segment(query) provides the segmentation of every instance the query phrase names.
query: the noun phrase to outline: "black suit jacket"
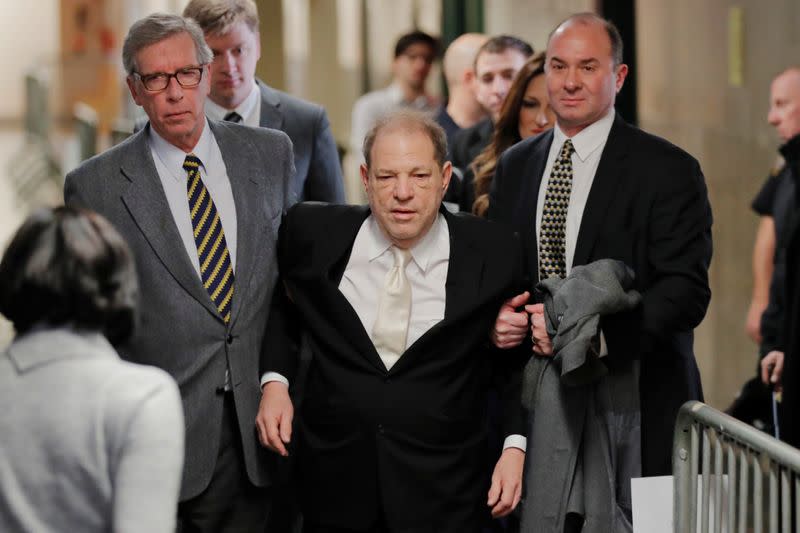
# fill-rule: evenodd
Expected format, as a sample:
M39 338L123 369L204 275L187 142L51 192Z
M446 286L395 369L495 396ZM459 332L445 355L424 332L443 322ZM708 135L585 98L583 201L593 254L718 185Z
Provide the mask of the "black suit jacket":
M520 361L513 351L501 352L488 349L487 335L503 300L517 293L521 285L518 243L510 231L471 216L445 214L452 240L447 281L445 318L417 340L387 372L358 316L338 287L356 235L369 213L368 207L338 206L305 203L292 208L281 225L278 260L297 321L304 325L312 356L294 440L302 505L307 520L346 529L364 529L382 515L392 531L449 531L462 533L479 530L489 482L485 466L487 389L494 370L514 372ZM267 334L271 344L261 368L295 378L298 358L289 348L276 342L277 335ZM504 420L505 434L525 433L525 416L519 401L518 379L509 378L507 395L510 405ZM285 329L272 323L270 331Z
M677 410L686 400L702 398L700 378L693 352L693 330L704 317L710 298L707 272L712 254L711 233L712 217L705 183L698 162L688 154L668 142L629 125L617 115L603 151L584 211L572 265L580 265L604 258L620 259L633 269L636 276L635 287L644 296L641 306L633 312L605 317L602 328L608 344L609 356L606 362L612 371L623 368L631 359L641 359L640 396L642 415L642 466L644 475L659 475L671 472L671 443ZM522 237L527 268L532 280L538 279L538 257L535 227L538 191L553 138L553 130L512 146L499 160L490 196L489 218L509 224Z

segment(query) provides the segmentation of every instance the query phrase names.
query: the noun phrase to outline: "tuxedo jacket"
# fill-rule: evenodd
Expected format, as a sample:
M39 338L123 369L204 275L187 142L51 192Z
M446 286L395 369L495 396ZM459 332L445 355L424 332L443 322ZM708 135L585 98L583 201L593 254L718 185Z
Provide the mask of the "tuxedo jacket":
M292 141L295 164L295 173L292 180L291 189L296 201L310 200L337 203L345 203L343 178L339 156L328 118L324 108L275 89L265 84L260 80L256 80L260 92L261 102L259 126L284 131Z
M644 475L668 474L671 470L671 445L677 410L687 400L702 399L701 383L693 351L693 330L704 317L710 298L707 272L712 254L711 233L712 217L703 175L697 161L688 154L664 140L633 127L617 116L607 139L584 210L573 259L574 267L605 258L621 260L635 272L635 287L643 296L641 305L634 311L602 318L601 327L607 342L609 356L605 360L611 372L626 370L632 359L640 359L640 405L642 417L642 466ZM538 280L538 257L536 233L537 197L553 136L552 130L514 145L500 157L490 193L489 218L509 225L520 235L525 253L526 268L532 280Z
M381 516L393 531L426 532L431 531L477 532L486 507L486 419L487 389L493 372L509 372L508 407L503 421L505 434L524 434L525 416L519 401L519 362L514 351L496 352L488 348L488 334L502 302L521 288L518 244L511 232L470 215L452 215L444 210L451 238L444 319L411 345L388 372L358 316L338 287L356 236L370 209L365 207L305 203L292 207L280 228L279 263L296 322L304 326L311 357L304 402L299 410L293 450L299 470L300 498L306 520L349 530L366 528ZM273 344L278 335L267 335L272 340L261 370L276 371L294 380L298 358L290 349Z
M261 395L258 370L260 354L274 288L278 277L276 247L278 227L289 202L289 184L293 171L291 144L285 133L263 128L250 128L230 123L209 121L227 170L236 211L237 225L237 245L233 303L230 322L226 325L212 301L186 251L171 212L147 142L149 126L122 143L82 164L65 178L65 203L94 209L108 219L127 241L135 258L140 290L139 323L135 337L119 350L123 359L159 367L171 374L180 387L186 423L186 451L181 500L196 496L209 484L216 462L222 421L224 396L219 389L225 382L226 366L229 370L247 474L253 483L261 487L268 483L269 454L258 444L254 424Z

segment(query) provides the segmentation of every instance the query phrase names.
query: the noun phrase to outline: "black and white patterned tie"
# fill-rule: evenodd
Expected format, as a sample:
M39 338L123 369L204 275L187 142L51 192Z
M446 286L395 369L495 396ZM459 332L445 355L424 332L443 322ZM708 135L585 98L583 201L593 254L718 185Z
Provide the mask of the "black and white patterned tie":
M566 219L571 191L572 181L572 164L571 157L575 150L571 140L567 138L558 157L553 166L547 185L540 226L539 245L539 276L541 280L551 277L565 277L566 273L565 245L566 239Z

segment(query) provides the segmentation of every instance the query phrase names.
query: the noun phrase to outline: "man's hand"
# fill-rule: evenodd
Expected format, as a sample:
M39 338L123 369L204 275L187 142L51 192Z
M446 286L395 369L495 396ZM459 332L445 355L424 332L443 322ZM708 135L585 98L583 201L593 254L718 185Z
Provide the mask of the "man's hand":
M288 393L288 386L276 380L265 384L262 389L262 395L256 420L260 443L284 457L289 455L286 446L291 440L293 412L293 405Z
M553 352L552 342L547 332L543 304L525 305L526 310L531 316L531 325L530 330L533 343L533 352L541 356L551 356Z
M523 467L525 454L521 449L510 447L504 450L494 469L491 485L488 495L487 505L491 508L491 513L494 518L502 517L511 513L520 501L521 496Z
M522 311L517 313L516 308L527 303L530 295L528 291L525 292L505 301L501 307L491 334L492 343L497 347L503 349L513 348L519 345L527 334L529 321L527 312Z
M763 383L769 386L774 386L777 391L782 390L781 380L784 363L784 352L778 351L771 351L760 361L761 377Z

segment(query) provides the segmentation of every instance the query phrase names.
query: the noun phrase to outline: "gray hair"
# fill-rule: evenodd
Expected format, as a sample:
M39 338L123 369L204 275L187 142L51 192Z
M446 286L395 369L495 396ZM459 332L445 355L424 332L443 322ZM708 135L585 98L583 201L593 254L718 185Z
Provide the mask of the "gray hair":
M135 60L136 54L145 47L155 44L176 34L187 33L192 39L194 43L198 62L202 65L210 63L213 58L213 54L205 41L203 32L197 22L177 15L156 13L139 20L132 25L124 41L122 53L123 64L126 71L130 76L138 69Z
M434 148L434 158L439 166L443 166L446 160L447 150L447 137L442 127L428 115L419 111L403 109L387 114L378 120L366 135L363 144L363 152L365 163L369 170L371 163L371 151L378 134L385 129L401 129L407 131L423 131L430 139Z

